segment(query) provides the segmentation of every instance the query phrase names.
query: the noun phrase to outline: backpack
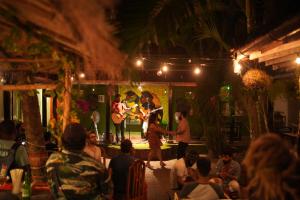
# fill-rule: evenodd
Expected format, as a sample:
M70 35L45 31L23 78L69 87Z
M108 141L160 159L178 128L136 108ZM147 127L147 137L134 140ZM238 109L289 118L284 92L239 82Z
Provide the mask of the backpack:
M14 143L11 148L12 149L6 149L0 148L0 168L1 170L3 165L7 166L7 176L9 172L9 171L16 166L15 161L15 156L17 148L21 145L17 143Z

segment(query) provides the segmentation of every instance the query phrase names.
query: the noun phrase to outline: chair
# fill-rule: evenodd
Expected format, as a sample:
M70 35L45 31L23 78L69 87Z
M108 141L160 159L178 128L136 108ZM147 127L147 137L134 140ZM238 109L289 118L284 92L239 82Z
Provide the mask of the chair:
M126 199L127 200L146 200L147 198L146 186L145 181L145 165L144 161L140 160L137 160L133 162L129 168L129 171L127 180Z

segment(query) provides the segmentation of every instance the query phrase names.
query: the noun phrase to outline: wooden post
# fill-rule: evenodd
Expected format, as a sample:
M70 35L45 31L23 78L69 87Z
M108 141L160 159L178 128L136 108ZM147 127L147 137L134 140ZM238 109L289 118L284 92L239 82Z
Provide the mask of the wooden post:
M64 131L65 127L69 124L70 120L71 101L71 92L72 88L71 75L71 71L70 66L69 64L65 64L64 69L65 69L65 73L64 84L65 88L63 102L64 107L63 108L63 123L62 132Z

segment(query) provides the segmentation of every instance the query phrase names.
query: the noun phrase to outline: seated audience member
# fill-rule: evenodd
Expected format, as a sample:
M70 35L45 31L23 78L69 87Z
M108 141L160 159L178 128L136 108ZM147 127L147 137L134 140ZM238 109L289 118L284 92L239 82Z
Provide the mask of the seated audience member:
M129 170L130 165L134 162L134 158L131 154L133 149L131 141L127 139L126 139L121 142L121 154L117 155L116 157L112 158L109 164L109 171L112 176L112 180L114 188L114 192L113 193L114 199L118 200L122 200L125 199L126 192L127 178Z
M235 180L233 180L229 182L227 190L225 192L230 198L231 199L240 199L240 187L239 183Z
M199 174L199 175L198 179L194 182L189 183L185 184L182 190L180 191L179 196L181 198L191 199L198 200L215 200L219 199L224 198L224 193L222 189L218 184L212 183L210 182L209 173L211 169L211 163L209 159L205 157L200 157L197 161L197 167Z
M66 127L62 136L62 140L63 150L60 152L55 152L51 154L46 164L49 185L52 193L55 199L85 199L87 200L102 199L107 188L104 183L108 176L104 166L100 163L91 158L82 151L85 145L86 132L83 127L77 123L71 123Z
M101 162L101 150L97 145L97 136L95 132L88 132L86 140L86 144L84 150L85 153L96 160Z
M0 169L4 164L7 168L8 173L10 169L17 168L27 168L29 167L28 156L25 146L20 143L15 141L16 137L16 128L14 122L10 120L5 120L0 123Z
M13 194L10 192L4 191L0 191L0 200L19 200L19 197L17 195Z
M55 145L55 143L51 141L51 133L47 131L47 132L44 133L45 146L46 150L47 151L49 156L52 155L50 154L56 151L58 151L58 147L56 143Z
M251 144L245 157L243 164L245 166L247 175L247 185L248 199L253 200L258 200L262 199L267 200L293 200L300 199L299 192L300 179L299 175L299 171L295 157L288 145L277 135L272 134L267 134L260 137Z
M193 181L192 174L188 172L191 171L196 170L196 162L199 157L196 151L188 151L184 157L177 160L171 170L170 176L170 180L171 188L172 189L176 190L181 189L185 182Z
M234 160L233 159L232 157L233 155L231 148L228 147L223 150L221 157L218 161L216 165L216 175L223 180L223 184L225 188L227 187L229 182L233 180L239 180L241 169L240 164Z

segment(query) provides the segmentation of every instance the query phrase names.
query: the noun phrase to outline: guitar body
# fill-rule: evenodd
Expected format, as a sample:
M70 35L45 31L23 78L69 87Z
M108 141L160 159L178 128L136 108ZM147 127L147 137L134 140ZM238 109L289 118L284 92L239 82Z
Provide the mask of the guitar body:
M124 114L122 115L118 113L112 113L111 117L114 124L121 124L122 122L126 117L126 115Z

